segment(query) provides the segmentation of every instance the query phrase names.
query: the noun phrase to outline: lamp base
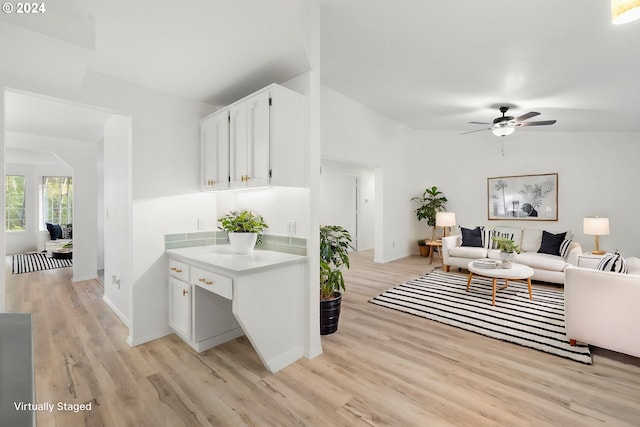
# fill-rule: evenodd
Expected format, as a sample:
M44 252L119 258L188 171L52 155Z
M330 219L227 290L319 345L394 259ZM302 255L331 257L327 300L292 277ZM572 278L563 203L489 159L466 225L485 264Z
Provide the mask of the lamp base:
M597 250L599 251L592 251L591 253L594 255L604 255L605 253L605 251Z

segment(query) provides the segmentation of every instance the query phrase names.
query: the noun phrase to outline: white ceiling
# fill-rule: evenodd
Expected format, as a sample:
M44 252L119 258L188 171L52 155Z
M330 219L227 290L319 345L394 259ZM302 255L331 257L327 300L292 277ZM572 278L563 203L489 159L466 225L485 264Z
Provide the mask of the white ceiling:
M533 120L558 119L556 126L525 129L529 131L640 131L640 105L637 101L640 90L640 60L637 43L640 39L640 21L614 27L610 22L610 0L542 0L534 1L422 0L321 0L321 75L322 83L415 129L468 131L482 127L468 121L490 121L499 115L497 108L502 104L513 105L513 116L536 110L542 114ZM90 2L86 12L95 17L95 51L89 55L89 70L113 76L166 92L223 106L272 82L282 82L309 69L298 26L290 7L291 0L188 0L177 2L166 0L112 0ZM34 114L27 114L21 119L8 117L7 126L20 127L19 120L34 120ZM58 116L57 120L87 136L92 132L78 124L70 124ZM55 122L35 124L39 132Z

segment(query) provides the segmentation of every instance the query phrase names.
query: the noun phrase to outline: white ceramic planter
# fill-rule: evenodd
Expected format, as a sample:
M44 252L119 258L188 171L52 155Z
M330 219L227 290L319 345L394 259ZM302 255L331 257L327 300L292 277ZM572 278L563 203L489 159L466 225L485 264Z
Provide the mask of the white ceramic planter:
M228 235L231 247L232 252L236 254L252 254L256 243L257 237L257 233L230 232Z
M501 251L500 253L500 257L502 262L502 268L503 268L507 269L512 268L513 261L515 257L515 253L509 252L505 252Z

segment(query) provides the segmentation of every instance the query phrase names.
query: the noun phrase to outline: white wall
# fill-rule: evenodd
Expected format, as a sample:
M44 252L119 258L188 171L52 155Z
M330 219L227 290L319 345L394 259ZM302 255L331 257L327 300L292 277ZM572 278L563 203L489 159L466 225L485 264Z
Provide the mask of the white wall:
M327 87L322 87L322 108L321 112L322 134L322 159L369 165L375 168L375 241L375 261L385 262L406 256L414 251L413 230L411 222L413 214L410 199L415 192L411 183L415 181L413 171L409 165L413 155L410 151L413 139L413 130Z
M593 250L594 237L582 234L582 219L587 216L610 217L611 235L600 237L601 249L612 251L619 248L623 256L640 256L640 250L636 230L640 200L633 191L640 180L640 170L637 166L637 160L640 156L640 133L578 133L556 132L545 129L520 129L510 136L502 138L495 137L489 132L461 136L456 132L416 131L408 166L415 176L410 184L417 196L428 186L437 185L448 199L447 210L455 212L458 224L464 226L508 224L514 226L555 230L572 229L576 240L582 244L585 251ZM487 177L533 174L558 172L558 221L487 221ZM414 239L423 236L425 227L412 217Z

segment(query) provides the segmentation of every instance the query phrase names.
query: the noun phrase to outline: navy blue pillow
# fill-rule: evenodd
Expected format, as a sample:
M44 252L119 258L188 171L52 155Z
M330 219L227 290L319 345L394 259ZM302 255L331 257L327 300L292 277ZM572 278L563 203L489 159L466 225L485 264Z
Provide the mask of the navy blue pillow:
M483 247L482 242L482 231L480 227L476 227L475 229L469 229L462 227L460 227L462 237L462 241L461 246L474 247Z
M54 224L46 223L47 230L48 230L50 235L50 239L53 240L61 239L62 237L62 229L60 225L58 224Z
M565 239L566 232L555 234L549 233L543 230L541 245L537 253L543 253L561 256L560 249L562 244Z

